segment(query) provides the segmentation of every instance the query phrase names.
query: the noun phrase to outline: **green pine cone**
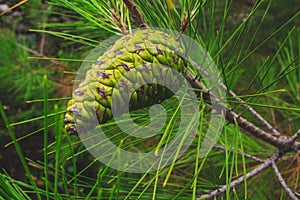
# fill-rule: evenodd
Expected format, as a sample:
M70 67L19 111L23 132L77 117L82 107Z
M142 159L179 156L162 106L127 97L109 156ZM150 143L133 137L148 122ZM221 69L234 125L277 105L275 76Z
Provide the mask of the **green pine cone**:
M155 84L157 79L174 82L175 85L180 83L174 78L170 69L171 68L184 75L186 68L186 63L182 57L183 51L176 40L163 32L155 30L148 29L146 30L140 30L128 35L122 37L110 48L102 55L97 60L86 73L84 79L73 93L73 97L68 103L67 112L65 116L65 128L69 134L73 134L77 132L76 124L82 127L90 125L91 118L96 116L99 123L102 124L113 118L111 109L112 105L112 94L114 91L114 100L116 106L128 106L130 110L134 110L155 104L171 97L173 93L161 85ZM129 86L133 85L136 83L154 83L152 84L146 84L134 91L129 92ZM128 105L123 101L125 94L131 95L130 104ZM159 65L169 67L155 67Z

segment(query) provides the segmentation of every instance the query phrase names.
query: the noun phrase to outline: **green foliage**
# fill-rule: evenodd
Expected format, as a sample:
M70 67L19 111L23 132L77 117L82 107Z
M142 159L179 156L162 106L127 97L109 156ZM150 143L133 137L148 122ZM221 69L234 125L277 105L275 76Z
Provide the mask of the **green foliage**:
M37 67L37 62L27 60L29 55L25 48L27 47L25 41L21 41L17 42L14 33L9 30L5 29L1 31L0 40L1 45L0 48L0 54L1 58L0 64L1 68L0 77L3 82L1 85L1 91L5 91L3 95L8 96L7 100L11 101L16 98L16 102L23 102L30 99L37 98L42 98L41 93L41 89L42 75L46 73L46 69Z
M12 178L5 174L0 174L0 186L1 184L0 191L0 198L3 199L31 199L22 188L18 185L17 181L13 180Z
M119 3L115 4L111 7L108 1L93 1L95 0L84 1L78 0L74 1L69 1L67 0L63 1L50 1L48 4L57 8L50 13L55 16L58 15L65 22L48 22L43 24L46 28L50 29L54 29L54 31L46 33L52 34L56 36L71 40L73 42L68 44L74 44L74 42L83 44L87 47L90 46L94 47L99 41L104 39L113 33L120 32L121 29L116 22L110 15L110 10L113 9L123 12L124 8L124 3ZM129 18L128 13L115 13L120 17ZM130 26L130 24L123 23L122 26Z
M67 73L75 74L74 70L79 66L87 51L112 34L121 34L134 28L129 12L122 1L116 0L97 1L93 0L50 0L48 5L39 0L32 4L27 4L21 9L30 11L26 19L30 19L34 34L43 35L49 39L48 49L53 46L50 52L52 58L28 59L29 53L28 48L39 47L39 41L29 42L29 38L17 36L10 30L1 28L0 39L0 56L1 102L16 110L22 105L22 112L17 114L17 119L8 119L1 105L2 117L5 121L15 148L29 179L15 180L5 173L0 174L0 196L4 199L23 199L38 198L73 199L193 199L199 195L215 189L222 185L228 186L237 177L242 176L261 163L248 157L248 154L263 159L269 157L274 151L274 147L246 135L233 125L226 124L217 146L202 160L197 157L210 120L209 106L202 106L199 131L188 151L169 166L159 170L136 174L120 172L110 168L94 159L76 136L69 136L63 128L63 117L67 98L56 98L55 90L70 94L70 89L66 86L58 87L61 79L65 79ZM181 23L185 20L190 24L184 33L195 39L208 50L222 73L222 77L227 87L234 91L250 105L256 109L269 121L287 135L291 135L300 128L299 119L300 41L298 2L294 0L284 1L258 1L251 6L240 1L209 1L187 0L148 1L136 0L137 5L147 22L152 27L180 30ZM258 176L245 182L233 191L227 191L224 198L229 199L279 199L287 199L287 194L281 188L272 170L267 170ZM159 144L167 144L177 127L170 124L167 136L163 136L165 128L155 137L148 141L130 137L116 129L116 124L112 122L103 125L109 138L122 148L137 152L148 152ZM39 150L40 160L24 157L23 152L27 150L20 145L22 141L43 132L43 149ZM296 167L290 169L285 165L285 161L279 161L290 186L299 192L297 177L297 163L291 162ZM242 116L259 125L256 119L250 115L240 103L228 96L227 104ZM146 124L149 120L147 108L135 111L131 114L141 124ZM63 62L66 74L61 78L63 71L48 62L52 60ZM163 102L166 106L175 105L171 98ZM43 9L45 18L39 19L40 13L37 9ZM30 106L23 106L24 102L32 99ZM31 126L27 132L18 126ZM9 120L14 121L25 120L9 124ZM298 157L287 155L285 159ZM35 167L29 170L28 163ZM6 133L3 126L0 133ZM16 113L9 110L10 116Z

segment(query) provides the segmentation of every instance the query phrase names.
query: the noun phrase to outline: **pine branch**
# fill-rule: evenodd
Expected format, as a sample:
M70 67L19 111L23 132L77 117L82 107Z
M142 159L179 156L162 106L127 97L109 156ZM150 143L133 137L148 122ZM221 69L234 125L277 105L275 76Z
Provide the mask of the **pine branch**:
M266 132L253 124L233 111L225 105L220 103L219 105L221 110L225 110L226 114L225 116L227 121L233 124L236 122L243 131L272 145L280 150L280 151L285 152L296 150L300 150L300 142L295 141L291 140L291 138L284 136L280 134L280 136L274 136ZM202 91L203 99L210 103L211 99L214 99L214 102L220 102L220 100L213 96L205 86L200 82L193 77L190 72L187 72L186 77L187 81L191 84L191 86L198 90Z
M224 84L220 83L220 85L224 91L226 91L238 101L242 103L242 106L246 108L256 119L270 131L274 134L273 135L268 133L247 120L236 113L224 104L219 103L220 110L225 110L225 116L227 121L235 125L237 123L241 130L272 145L277 148L277 152L272 156L266 160L262 164L246 174L246 176L243 176L231 182L230 186L230 190L242 183L246 180L253 177L266 168L271 165L272 165L283 187L288 193L292 199L298 199L287 186L280 173L275 163L278 159L287 152L300 150L300 142L296 141L300 134L300 129L291 137L287 137L283 135L277 130L265 119L257 112L253 108L248 105L240 98L238 98L234 92L229 90ZM186 79L196 91L201 91L202 96L206 102L210 103L212 99L215 102L222 102L209 92L209 91L202 83L194 78L190 72L186 72ZM143 26L148 26L143 17L137 8L133 0L124 0L124 1L130 12L135 20L135 24L140 27ZM227 188L227 184L218 189L213 191L208 194L202 195L199 199L209 199L225 193ZM181 33L185 30L188 25L188 20L183 20L181 28ZM257 157L248 156L258 161L263 161ZM208 74L203 71L201 75L205 74L206 77L212 77ZM200 92L196 94L200 96Z
M135 4L133 0L123 0L130 13L132 14L132 18L133 18L136 25L137 26L141 28L145 27L149 27L149 26L145 20L144 19L144 18L138 9L137 5Z
M282 155L278 150L275 154L268 159L264 161L264 163L254 169L246 174L246 176L243 176L231 182L229 189L231 190L237 186L243 183L245 179L244 178L246 177L246 181L247 180L253 177L269 166L273 164L272 163L279 159ZM206 194L201 196L196 200L205 199L211 199L217 196L221 195L225 193L227 188L227 185L223 185L223 186L216 190L211 191L209 194Z
M244 103L246 102L241 99L242 98L237 97L237 96L234 92L230 90L221 82L219 84L222 89L226 92L228 92L232 97L236 97L234 99L237 101L242 103L242 106L246 108L250 113L251 114L264 126L274 135L276 136L280 136L281 135L279 131L278 131L265 119L256 111L250 106ZM209 74L204 70L203 70L201 66L200 66L196 63L192 63L198 68L196 69L200 69L202 74L208 78L211 78L210 74Z
M300 128L290 139L291 144L292 143L296 141L296 140L300 135Z
M244 104L241 105L246 108L256 119L260 122L271 132L275 135L277 136L281 136L280 135L279 131L278 131L266 120L257 112L250 106L244 103L246 102L241 99L241 98L235 96L237 96L233 91L229 90L228 92L232 97L236 97L234 99ZM221 84L221 87L226 91L228 90L226 86L223 84Z
M274 168L275 173L277 176L282 186L286 191L292 200L298 200L298 198L296 196L288 186L282 176L275 162L273 160L272 164L273 170Z
M256 117L262 124L268 128L271 132L277 135L272 135L259 128L224 105L219 105L226 110L226 118L230 123L235 124L235 120L237 122L240 128L244 131L257 138L259 138L268 143L285 152L295 150L300 150L300 143L289 138L281 134L274 128L258 113L253 109L245 104L242 104L249 109L250 113ZM144 19L133 0L124 0L124 1L130 12L135 19L136 25L140 26L146 23ZM207 91L203 96L206 101L210 101L211 98L214 98L203 85L197 80L188 72L186 77L189 82L194 88L199 89L203 91ZM222 84L223 89L226 91L228 90L226 86ZM237 98L237 100L243 103L243 99ZM230 92L232 96L236 96L234 92ZM204 75L210 77L209 73ZM218 99L215 99L215 103L219 101Z

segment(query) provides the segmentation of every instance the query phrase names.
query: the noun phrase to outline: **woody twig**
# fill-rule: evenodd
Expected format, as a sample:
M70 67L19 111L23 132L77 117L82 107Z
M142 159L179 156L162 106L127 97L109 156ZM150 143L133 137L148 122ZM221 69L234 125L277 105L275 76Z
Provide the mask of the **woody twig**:
M273 146L277 149L275 154L251 171L247 173L245 177L244 176L240 177L235 180L231 182L229 189L231 190L240 184L242 184L245 180L250 179L269 166L272 165L279 179L283 178L276 172L277 167L275 162L281 157L288 152L293 151L300 151L300 142L297 141L297 139L300 135L300 130L295 133L292 137L288 137L283 135L277 130L265 119L256 111L251 107L245 103L242 99L237 97L235 93L229 90L224 84L220 83L221 88L226 91L246 108L268 131L273 132L270 134L265 131L252 123L235 112L224 104L212 94L210 92L202 83L193 77L191 73L187 72L186 77L187 80L195 90L200 97L200 90L204 100L209 104L213 98L214 102L220 102L221 109L225 110L225 117L228 122L234 125L236 124L240 127L243 132L248 134L253 137L260 139L267 143ZM148 26L143 17L139 11L133 0L124 0L127 7L135 20L135 24L139 26L143 25ZM200 196L199 200L200 199L207 199L216 197L225 193L228 187L225 185L219 188L204 195ZM284 181L280 181L285 190L289 193L290 197L295 197L293 193L289 190L288 190ZM188 26L188 20L184 19L182 25L181 30L181 34ZM248 156L256 160L262 163L262 160L256 157ZM203 74L209 77L209 74Z
M275 154L268 159L264 161L264 163L260 165L251 171L246 174L246 176L242 176L235 180L230 183L229 189L231 190L237 186L241 184L245 181L245 177L247 180L253 177L269 166L274 162L280 157L281 157L281 153L280 152L276 152ZM223 185L223 186L215 190L211 191L206 194L199 196L200 197L196 199L198 200L207 199L211 199L216 197L225 193L228 187L226 186L228 185Z
M123 0L130 13L131 13L132 17L134 20L135 25L141 28L145 27L149 27L149 26L142 15L137 6L133 0Z

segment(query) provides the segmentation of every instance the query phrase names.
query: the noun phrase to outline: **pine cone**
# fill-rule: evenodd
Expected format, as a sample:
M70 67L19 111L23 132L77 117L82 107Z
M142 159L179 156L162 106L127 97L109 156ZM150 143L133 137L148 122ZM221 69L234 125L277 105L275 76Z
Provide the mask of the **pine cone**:
M114 101L117 107L128 106L131 111L158 103L172 96L172 92L159 84L155 84L157 79L169 81L173 81L175 85L180 85L172 77L171 68L184 75L186 68L186 63L182 57L183 51L177 41L166 33L155 30L146 29L137 31L133 34L126 35L117 40L114 45L110 48L101 56L97 60L86 73L84 79L73 93L73 97L68 103L67 112L65 118L65 128L69 134L73 134L77 132L76 126L91 126L90 122L92 117L97 117L97 121L101 124L105 123L113 118L111 109L112 105L112 94L114 91ZM130 105L125 105L122 96L126 93L131 93ZM130 92L129 86L137 83L145 82L145 84L136 90ZM169 67L156 67L157 65ZM150 82L154 84L146 84Z

